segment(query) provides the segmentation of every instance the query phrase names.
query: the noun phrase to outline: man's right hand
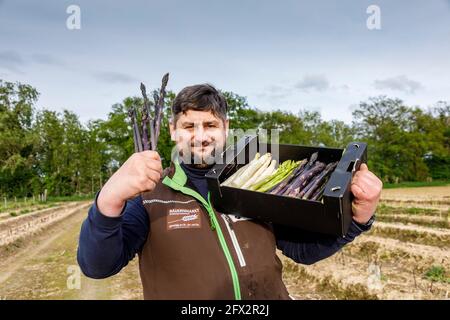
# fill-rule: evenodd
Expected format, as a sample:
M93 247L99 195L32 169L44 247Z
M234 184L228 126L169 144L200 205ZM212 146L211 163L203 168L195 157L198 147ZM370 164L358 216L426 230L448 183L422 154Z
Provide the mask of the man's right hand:
M97 199L97 207L102 214L111 217L116 217L120 215L127 199L132 198L142 192L151 191L155 188L156 184L160 179L162 175L162 164L159 154L155 151L142 151L144 152L135 153L127 159L127 161L113 174L103 187L100 192Z

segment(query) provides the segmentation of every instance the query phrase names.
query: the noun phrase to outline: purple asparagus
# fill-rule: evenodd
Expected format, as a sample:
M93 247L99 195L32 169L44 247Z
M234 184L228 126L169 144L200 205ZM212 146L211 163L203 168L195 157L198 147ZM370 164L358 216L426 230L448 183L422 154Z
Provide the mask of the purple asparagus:
M328 180L327 178L322 185L314 194L309 200L320 201L323 195L323 193L325 189L326 184Z
M158 95L158 99L155 103L155 119L154 128L155 138L154 136L155 141L155 145L153 146L153 150L157 150L157 142L159 137L159 133L161 124L161 120L164 107L164 101L166 93L166 88L169 78L169 73L166 73L163 77L161 87Z
M308 181L321 170L325 167L325 164L317 160L316 164L311 167L307 168L305 166L305 168L301 174L292 182L283 194L285 196L289 195L293 196L293 195L298 193L300 188L304 187L303 183L307 182ZM309 162L308 165L310 164ZM295 192L293 191L296 190Z
M134 140L135 152L139 152L143 151L142 146L141 136L140 134L139 127L137 123L136 115L136 111L133 106L131 108L128 113L131 120L132 125L133 129L133 136Z
M337 166L337 162L332 162L334 163L329 163L323 171L315 178L300 192L299 197L301 197L304 199L308 199L313 195L316 190L320 188L323 183Z
M154 101L154 106L153 119L150 110L150 103L147 94L145 85L141 83L140 87L144 102L142 109L141 115L141 119L142 135L135 136L135 139L142 139L141 145L144 150L157 150L157 143L159 136L161 121L164 109L164 101L166 93L166 87L168 82L169 76L169 72L163 76L161 88L159 89L159 93L155 91L153 95ZM134 119L136 119L136 113L134 113ZM150 141L149 138L149 131L150 133Z
M148 133L147 122L149 118L149 106L148 97L147 97L145 85L141 82L141 83L140 87L144 102L141 114L142 136L143 150L148 150L152 148L149 143L148 138ZM150 128L150 132L152 130L151 126Z
M300 175L286 192L284 195L287 195L293 197L298 197L299 194L302 188L304 188L309 181L316 175L320 172L322 171L325 166L325 164L321 162L317 161L317 163L311 168Z

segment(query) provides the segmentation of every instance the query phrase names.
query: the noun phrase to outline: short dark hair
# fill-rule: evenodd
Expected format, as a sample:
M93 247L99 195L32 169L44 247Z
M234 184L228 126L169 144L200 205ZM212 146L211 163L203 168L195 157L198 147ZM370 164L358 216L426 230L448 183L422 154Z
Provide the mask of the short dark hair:
M183 88L177 95L174 100L172 107L172 115L175 122L176 122L178 114L182 112L184 113L188 110L210 111L217 117L225 121L227 117L226 115L228 106L225 97L213 86L209 84L197 84L199 85L194 85Z

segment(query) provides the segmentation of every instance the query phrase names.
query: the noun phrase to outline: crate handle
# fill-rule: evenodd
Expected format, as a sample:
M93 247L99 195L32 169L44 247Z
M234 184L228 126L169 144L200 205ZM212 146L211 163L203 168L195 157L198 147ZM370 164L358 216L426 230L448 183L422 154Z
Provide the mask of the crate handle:
M356 172L357 171L358 171L361 164L361 160L360 158L356 158L355 160L350 161L349 165L347 169L347 172L351 172L353 177Z

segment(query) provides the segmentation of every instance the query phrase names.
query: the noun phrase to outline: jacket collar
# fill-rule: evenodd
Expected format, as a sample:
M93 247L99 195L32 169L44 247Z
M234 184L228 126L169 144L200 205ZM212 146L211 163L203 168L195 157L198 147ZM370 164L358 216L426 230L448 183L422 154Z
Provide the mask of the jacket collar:
M169 172L167 176L175 183L179 185L180 186L185 186L185 185L187 181L187 176L180 164L178 158L175 158L171 163L169 168Z

